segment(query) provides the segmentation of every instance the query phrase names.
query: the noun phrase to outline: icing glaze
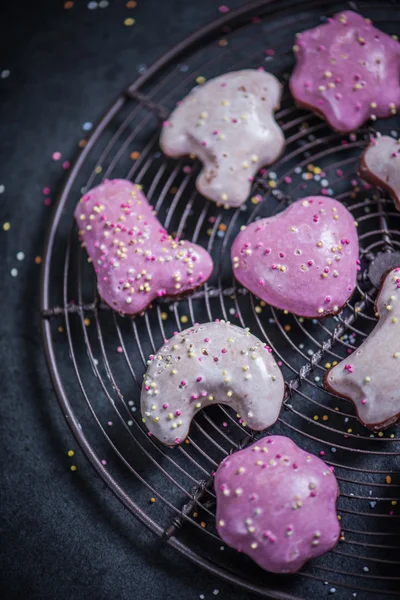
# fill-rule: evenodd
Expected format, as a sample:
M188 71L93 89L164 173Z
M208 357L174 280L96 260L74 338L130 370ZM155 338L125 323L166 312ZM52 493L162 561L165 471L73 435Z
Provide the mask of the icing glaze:
M94 267L96 273L99 293L105 302L118 312L129 315L139 314L157 297L165 295L182 295L201 285L210 277L213 267L212 259L206 251L195 243L171 238L156 217L153 209L142 192L141 187L127 180L108 180L84 194L75 211L75 218L79 228L79 235Z
M372 140L362 155L359 165L359 175L366 181L381 188L389 193L393 200L397 209L400 210L400 141L389 136L380 136Z
M281 436L268 436L245 449L228 456L219 466L214 480L217 502L216 523L218 532L224 542L249 556L262 568L277 573L292 573L300 569L305 562L326 552L336 545L340 534L340 529L336 513L336 502L339 492L335 476L329 467L319 458L301 449L289 438Z
M261 70L248 69L224 74L200 86L194 88L182 101L164 124L160 142L162 150L169 156L177 158L184 155L195 154L204 165L196 183L198 191L207 198L226 207L237 207L245 202L249 194L255 173L263 166L273 163L283 151L285 141L282 131L274 119L273 112L279 108L282 87L274 76Z
M248 331L224 321L217 321L193 326L177 334L165 343L155 355L150 357L141 392L141 408L143 420L151 433L166 445L172 446L183 442L188 433L191 421L197 412L206 406L219 403L231 406L253 430L261 430L272 425L278 417L284 394L284 381L280 370L272 356L271 349Z
M316 318L338 313L355 289L358 264L358 240L353 217L341 203L328 197L318 196L311 196L295 202L278 215L253 222L238 234L231 248L231 255L234 274L238 281L261 299L273 306L305 317Z
M326 387L337 394L349 399L354 403L359 420L366 426L372 429L381 429L397 422L400 418L400 398L399 394L400 374L400 268L395 268L390 271L383 281L376 303L376 311L379 316L377 325L357 350L326 373L324 382Z
M400 44L391 37L373 26L370 20L357 13L350 11L344 11L329 19L327 24L320 25L297 35L294 50L297 62L290 80L290 87L293 97L300 106L311 109L327 121L332 128L340 132L348 132L358 128L369 119L389 117L395 114L400 106Z

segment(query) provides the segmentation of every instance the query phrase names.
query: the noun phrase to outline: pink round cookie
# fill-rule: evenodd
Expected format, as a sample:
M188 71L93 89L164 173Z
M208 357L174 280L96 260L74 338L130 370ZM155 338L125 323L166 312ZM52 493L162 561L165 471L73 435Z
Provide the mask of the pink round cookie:
M213 267L213 262L208 252L197 244L172 238L166 231L156 217L154 209L148 202L141 190L141 186L126 180L108 180L84 194L75 211L75 218L79 228L79 235L93 264L97 277L98 289L101 296L113 309L123 314L134 315L141 313L156 298L165 295L182 295L191 291L203 284L210 277Z
M282 374L271 353L271 349L247 330L221 320L194 326L179 333L165 342L156 355L150 356L141 394L141 409L143 420L151 433L166 445L173 446L182 443L188 434L191 421L197 412L206 406L218 403L229 405L241 415L244 423L254 430L262 430L274 424L278 417L284 396L284 382Z
M166 155L176 158L194 153L204 165L196 183L197 190L205 197L228 208L240 206L247 200L255 173L263 166L273 163L282 153L285 143L283 132L274 119L274 111L279 108L283 88L275 76L262 70L247 69L221 75L193 89L178 105L164 124L160 140L161 147Z
M395 204L397 210L400 210L400 141L389 136L379 136L372 140L364 152L360 160L359 167L359 175L366 181L381 188L389 193Z
M365 426L375 430L379 430L394 424L400 420L400 367L400 267L396 267L387 274L382 283L376 302L375 307L379 320L376 326L356 351L327 372L324 379L325 387L339 395L347 398L353 402L356 408L358 418Z
M262 439L251 446L229 456L219 465L214 481L217 501L216 524L219 535L230 546L246 554L264 569L277 573L292 573L298 571L306 561L321 555L334 547L338 541L340 532L336 511L336 502L339 492L336 479L331 469L319 458L301 449L289 438L282 436L270 436Z
M400 44L390 36L373 26L370 20L357 13L350 11L344 11L329 19L327 24L320 25L297 35L294 49L297 63L290 79L290 87L293 97L300 106L310 109L326 120L332 128L340 132L349 132L358 128L369 119L383 118L393 116L400 106Z
M278 215L253 222L238 234L231 248L231 255L235 277L243 285L261 299L273 306L304 317L319 318L338 313L353 293L356 283L358 256L358 240L354 219L348 210L339 202L328 197L318 196L311 196L295 202Z

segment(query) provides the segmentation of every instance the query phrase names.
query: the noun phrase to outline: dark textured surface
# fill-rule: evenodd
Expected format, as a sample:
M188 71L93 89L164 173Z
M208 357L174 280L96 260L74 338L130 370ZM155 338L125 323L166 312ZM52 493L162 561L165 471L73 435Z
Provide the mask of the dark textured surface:
M64 10L62 0L53 1L2 3L0 46L1 69L10 69L10 77L0 80L1 121L0 182L6 189L0 197L0 224L10 221L11 229L6 232L0 229L1 324L0 355L2 377L0 450L2 465L1 492L1 588L6 599L138 599L147 597L159 599L225 598L248 598L185 561L175 552L161 544L122 507L96 475L77 447L61 414L49 380L42 349L39 314L39 267L33 259L42 253L43 241L51 210L43 204L42 187L50 186L54 198L64 175L61 164L51 161L52 152L59 150L65 160L74 156L79 139L83 138L82 123L97 119L122 88L137 78L139 65L148 65L164 51L201 25L218 16L215 0L142 0L134 10L127 10L124 2L114 1L105 9L88 10L86 2L76 2L72 10ZM137 19L134 27L124 27L123 22L128 16ZM18 251L24 252L26 258L20 263L16 257ZM76 450L73 461L66 455L70 448ZM9 275L12 268L18 268L18 277ZM76 473L69 470L72 462L77 465ZM232 7L242 4L237 0L228 3Z
M76 2L70 11L63 10L63 1L22 2L7 6L7 14L1 15L0 69L10 69L10 77L0 80L2 131L0 155L0 184L6 187L0 198L0 229L2 289L1 363L3 367L1 452L3 466L2 491L7 497L1 506L2 532L1 569L7 598L89 598L120 599L131 598L214 598L213 591L219 591L218 599L250 597L209 576L160 543L124 509L92 471L67 428L50 385L42 350L38 313L39 268L33 257L40 255L52 208L44 207L43 187L51 186L50 196L54 202L64 175L60 161L52 162L52 152L61 151L65 161L74 155L79 139L87 135L82 129L83 122L96 121L113 99L153 60L187 34L218 15L216 0L141 0L134 10L125 9L125 0L112 0L106 9L89 10L86 2ZM371 568L370 575L363 573L364 562L333 553L327 555L328 567L371 577L384 575L398 559L394 549L380 552L381 562L365 561ZM349 491L365 495L367 489L351 487L342 482L342 507L369 511L368 498L351 500ZM300 583L307 573L294 579L295 592L304 599L329 597L330 586L316 580L311 596ZM156 520L163 503L148 504L148 492L131 477L123 482L143 497L149 512ZM72 367L65 333L55 339L66 372ZM365 600L366 594L336 585L335 600L355 597ZM398 527L398 522L371 517L366 523L380 530ZM74 374L67 382L69 394L81 405ZM197 547L193 528L182 528L189 547ZM370 550L350 544L338 551L358 551L364 556ZM346 527L358 528L357 520L347 515ZM124 27L123 22L128 16L136 19L135 27ZM244 568L249 578L261 576L249 566ZM210 557L220 561L219 543L214 554L206 547ZM88 358L82 342L78 360ZM364 465L361 455L347 464ZM289 49L293 33L285 30L290 42L281 41ZM236 553L234 565L247 564ZM274 584L285 590L288 578ZM328 572L329 581L336 582L337 574ZM21 263L15 255L22 251L26 257ZM146 477L154 477L156 469L146 470ZM62 220L67 229L69 223L67 210ZM5 232L1 225L10 221L11 229ZM76 453L72 459L66 455L71 447ZM316 15L306 13L307 19L319 18L319 10ZM201 67L207 58L205 49L201 56ZM89 327L89 335L96 337L95 327ZM70 472L70 464L77 464L77 472ZM17 278L10 275L13 268L18 268ZM231 1L230 7L242 4ZM90 370L91 383L96 384Z

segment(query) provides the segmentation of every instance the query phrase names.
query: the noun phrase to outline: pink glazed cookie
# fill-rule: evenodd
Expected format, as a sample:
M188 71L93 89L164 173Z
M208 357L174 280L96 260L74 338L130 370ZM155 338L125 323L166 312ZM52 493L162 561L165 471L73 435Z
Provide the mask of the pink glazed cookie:
M357 129L369 119L384 118L395 114L400 105L400 44L391 37L373 26L370 20L355 12L346 11L335 15L325 24L306 31L297 35L294 48L297 63L290 80L290 88L295 101L302 107L312 110L327 121L332 128L340 132L349 132Z
M282 87L276 77L262 70L248 69L222 75L194 88L182 101L164 124L160 140L161 147L166 155L176 158L194 153L204 165L196 183L197 189L205 197L228 208L237 207L245 202L251 190L251 186L255 173L263 166L273 163L282 153L285 143L283 133L274 118L274 111L279 108L282 91Z
M339 492L336 479L331 469L319 458L302 450L289 438L281 436L270 436L262 439L251 446L227 457L219 466L215 476L215 487L217 503L216 522L219 535L230 546L246 554L264 569L277 573L292 573L298 571L306 561L321 555L334 547L338 541L340 530L336 512L336 502Z
M253 222L238 234L232 246L231 255L235 277L244 286L261 299L273 306L304 317L319 318L338 313L353 293L355 287L358 264L358 240L353 217L341 203L328 197L318 196L311 196L295 202L278 215Z
M325 387L337 394L349 399L354 403L359 420L367 427L377 430L382 429L396 423L400 420L400 300L400 268L394 268L385 277L376 301L376 311L379 316L379 321L373 330L357 350L325 374Z
M179 296L189 292L201 285L210 277L214 265L209 254L196 244L171 238L155 216L154 209L148 202L141 190L140 186L125 180L108 180L84 194L75 211L75 216L79 229L79 235L95 269L100 297L116 311L131 316L141 313L156 298L164 295Z
M372 140L362 155L359 165L359 175L366 181L381 188L389 193L393 200L397 209L400 210L400 141L389 136L380 136Z
M165 444L171 446L179 444L186 438L192 420L197 412L206 406L219 403L231 406L253 430L262 430L274 424L278 417L284 396L284 382L282 374L271 353L271 349L248 331L222 320L193 326L179 333L165 343L155 356L150 356L141 394L141 408L143 420L151 433Z

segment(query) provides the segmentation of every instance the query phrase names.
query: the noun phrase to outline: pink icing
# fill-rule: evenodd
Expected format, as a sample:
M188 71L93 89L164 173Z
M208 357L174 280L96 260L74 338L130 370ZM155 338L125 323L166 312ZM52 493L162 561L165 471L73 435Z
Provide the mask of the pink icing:
M400 87L399 83L400 65L400 44L391 37L373 26L370 21L359 14L351 11L345 11L334 16L328 23L306 31L297 36L294 47L297 63L290 80L290 88L293 96L300 105L314 109L337 131L348 132L357 129L370 118L388 117L396 113L396 109L400 107Z
M302 450L289 438L281 436L270 436L262 439L251 446L228 457L218 467L214 480L217 502L216 520L218 533L227 544L248 555L264 569L278 573L289 573L297 571L308 560L321 555L336 545L340 532L336 511L336 502L339 491L336 479L331 470L321 459Z
M111 181L107 180L84 195L75 210L75 216L79 229L79 234L91 259L97 275L99 294L114 309L124 314L133 315L141 313L155 298L166 295L180 295L188 292L203 284L210 276L214 265L209 254L197 244L172 238L157 219L153 209L138 186L129 181L116 179Z
M262 219L251 224L236 237L231 250L234 273L239 282L260 298L275 307L306 317L322 317L338 312L352 294L356 284L358 252L358 240L353 217L341 203L328 197L315 196L296 201L283 212L273 217ZM270 252L266 253L262 246L269 246Z

